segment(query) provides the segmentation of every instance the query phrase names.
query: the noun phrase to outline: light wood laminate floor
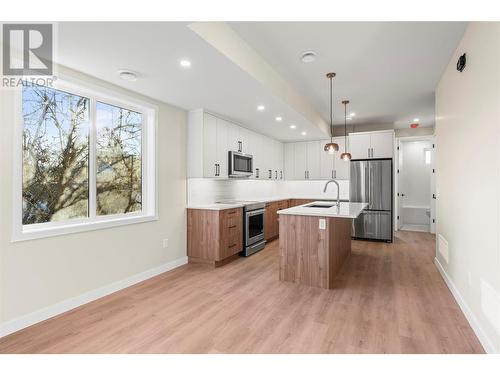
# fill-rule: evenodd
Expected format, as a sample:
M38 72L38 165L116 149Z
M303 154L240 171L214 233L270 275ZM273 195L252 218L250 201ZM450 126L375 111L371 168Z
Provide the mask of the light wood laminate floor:
M324 290L278 281L278 240L268 244L265 250L248 258L242 258L215 270L203 265L186 265L1 339L0 352L5 353L483 353L480 344L434 265L434 236L427 233L399 232L393 244L359 241L353 241L353 252L336 281L334 290Z

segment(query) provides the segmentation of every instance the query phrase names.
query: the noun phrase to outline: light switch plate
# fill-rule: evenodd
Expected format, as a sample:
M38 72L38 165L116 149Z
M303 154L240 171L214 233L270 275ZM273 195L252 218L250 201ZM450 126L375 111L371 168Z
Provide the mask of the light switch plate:
M326 229L326 219L319 219L319 229L323 229L322 230Z

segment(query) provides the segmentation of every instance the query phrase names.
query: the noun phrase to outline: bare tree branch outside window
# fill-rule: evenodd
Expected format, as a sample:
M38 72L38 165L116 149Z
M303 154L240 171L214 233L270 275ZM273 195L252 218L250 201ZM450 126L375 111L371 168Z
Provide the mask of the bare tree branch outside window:
M97 102L97 145L96 149L97 159L97 215L103 215L141 211L142 205L142 169L141 148L142 114L111 105Z
M41 86L24 86L23 91L23 118L24 122L23 143L23 224L30 224L64 220L74 218L88 217L88 193L89 113L89 99L84 97Z
M24 122L23 135L23 225L42 223L89 217L89 164L91 147L89 146L90 116L90 99L52 88L40 86L24 86L23 91L23 118ZM96 142L95 146L96 172L96 216L104 215L137 212L142 210L142 117L140 113L104 103L96 102Z

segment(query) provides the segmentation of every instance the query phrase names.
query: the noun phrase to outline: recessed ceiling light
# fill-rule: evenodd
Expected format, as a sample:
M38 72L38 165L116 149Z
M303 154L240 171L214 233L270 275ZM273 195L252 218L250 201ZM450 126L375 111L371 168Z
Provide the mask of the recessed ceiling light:
M302 53L301 57L301 61L305 63L307 63L314 62L316 59L316 53L312 51L306 51Z
M274 119L277 121L282 121L282 117L280 116L278 116Z
M357 115L353 112L348 115L351 117L353 117Z
M419 122L419 118L415 118L414 120L413 118L413 122Z
M183 59L182 61L181 59L179 63L181 67L183 67L187 68L191 66L191 62L188 60Z
M293 124L289 126L291 129L296 129L296 125Z
M119 76L123 79L129 81L133 82L137 80L137 73L133 72L134 71L128 70L123 69L118 71Z
M303 132L302 130L301 135L305 135L308 133L304 131Z
M265 106L263 105L258 105L257 108L258 111L264 111L265 110Z

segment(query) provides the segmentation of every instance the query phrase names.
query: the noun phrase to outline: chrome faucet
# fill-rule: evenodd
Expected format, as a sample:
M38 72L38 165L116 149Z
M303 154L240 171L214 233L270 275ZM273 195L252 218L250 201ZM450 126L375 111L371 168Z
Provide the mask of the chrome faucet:
M337 195L336 204L339 208L340 206L340 188L339 183L334 179L330 179L332 180L327 181L324 187L324 188L323 192L326 193L328 184L332 182L336 184L337 188Z

